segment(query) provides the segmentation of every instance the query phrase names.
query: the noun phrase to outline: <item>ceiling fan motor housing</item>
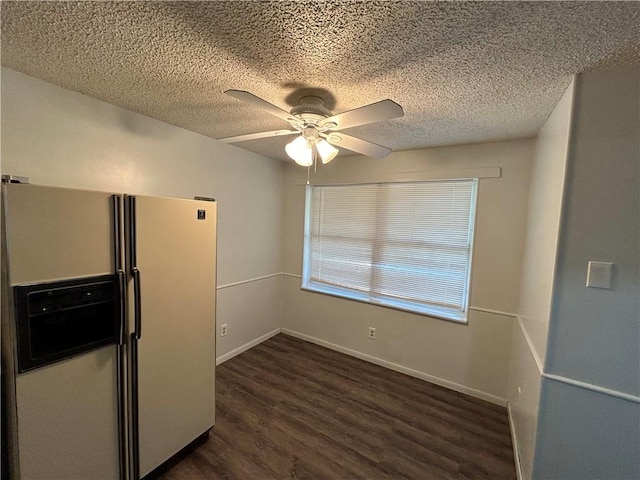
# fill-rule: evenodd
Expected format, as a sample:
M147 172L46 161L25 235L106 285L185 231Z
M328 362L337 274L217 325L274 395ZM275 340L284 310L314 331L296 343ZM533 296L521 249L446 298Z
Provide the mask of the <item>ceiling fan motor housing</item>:
M324 119L332 115L332 112L325 107L322 98L314 96L306 96L301 99L300 103L301 104L291 109L291 114L298 119L301 119L305 125L312 125L319 126L319 123Z

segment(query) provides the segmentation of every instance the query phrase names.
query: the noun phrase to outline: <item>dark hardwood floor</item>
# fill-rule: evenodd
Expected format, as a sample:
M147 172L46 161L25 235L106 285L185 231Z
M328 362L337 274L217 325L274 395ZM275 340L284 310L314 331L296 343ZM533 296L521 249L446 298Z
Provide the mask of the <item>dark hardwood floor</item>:
M356 479L516 479L507 414L504 408L374 365L292 337L280 334L217 367L217 422L207 441L163 474L163 480L190 479Z

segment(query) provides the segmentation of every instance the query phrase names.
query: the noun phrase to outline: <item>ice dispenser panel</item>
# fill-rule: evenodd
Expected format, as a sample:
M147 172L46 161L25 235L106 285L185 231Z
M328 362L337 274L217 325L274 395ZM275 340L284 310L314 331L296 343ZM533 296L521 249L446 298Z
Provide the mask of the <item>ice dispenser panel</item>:
M118 321L117 316L119 301L117 282L114 275L87 278L14 287L17 329L18 371L23 372L116 342L118 335Z

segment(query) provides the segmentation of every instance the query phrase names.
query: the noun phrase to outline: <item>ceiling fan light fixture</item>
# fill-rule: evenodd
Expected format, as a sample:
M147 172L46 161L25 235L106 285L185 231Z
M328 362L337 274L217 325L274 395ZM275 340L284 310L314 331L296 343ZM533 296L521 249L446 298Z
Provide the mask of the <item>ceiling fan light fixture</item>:
M285 150L288 156L298 164L305 167L311 166L313 162L313 151L307 139L302 136L299 136L285 146Z
M318 153L320 156L323 164L327 164L336 157L339 152L339 150L335 148L330 144L326 140L322 139L316 145Z
M301 137L288 144L285 149L287 155L299 164L308 167L315 164L319 155L324 165L337 156L338 151L333 144L358 154L376 158L384 158L391 152L390 148L345 134L336 135L334 131L402 117L404 112L401 106L389 99L383 100L337 114L333 114L324 104L324 98L313 95L303 97L298 105L294 107L288 112L247 91L231 89L224 92L232 97L245 102L285 121L291 126L293 130L280 130L241 135L217 139L226 143L234 143L282 135L301 134ZM320 138L327 138L326 142Z

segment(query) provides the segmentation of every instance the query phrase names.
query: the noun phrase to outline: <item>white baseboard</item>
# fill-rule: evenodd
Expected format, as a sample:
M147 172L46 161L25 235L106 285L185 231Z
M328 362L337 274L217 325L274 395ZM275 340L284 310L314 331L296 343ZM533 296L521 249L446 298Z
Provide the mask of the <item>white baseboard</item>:
M507 407L508 417L510 429L512 440L513 451L515 463L517 478L519 480L523 480L522 466L521 465L515 426L513 421L511 407L509 402L507 402Z
M484 400L497 405L503 406L507 405L506 399L444 379L437 377L385 360L354 350L314 337L295 331L284 328L280 332L288 335L331 349L401 373L430 382L440 386Z
M232 358L267 340L272 337L280 333L281 329L277 328L272 331L253 340L231 351L216 358L216 365L219 365Z

